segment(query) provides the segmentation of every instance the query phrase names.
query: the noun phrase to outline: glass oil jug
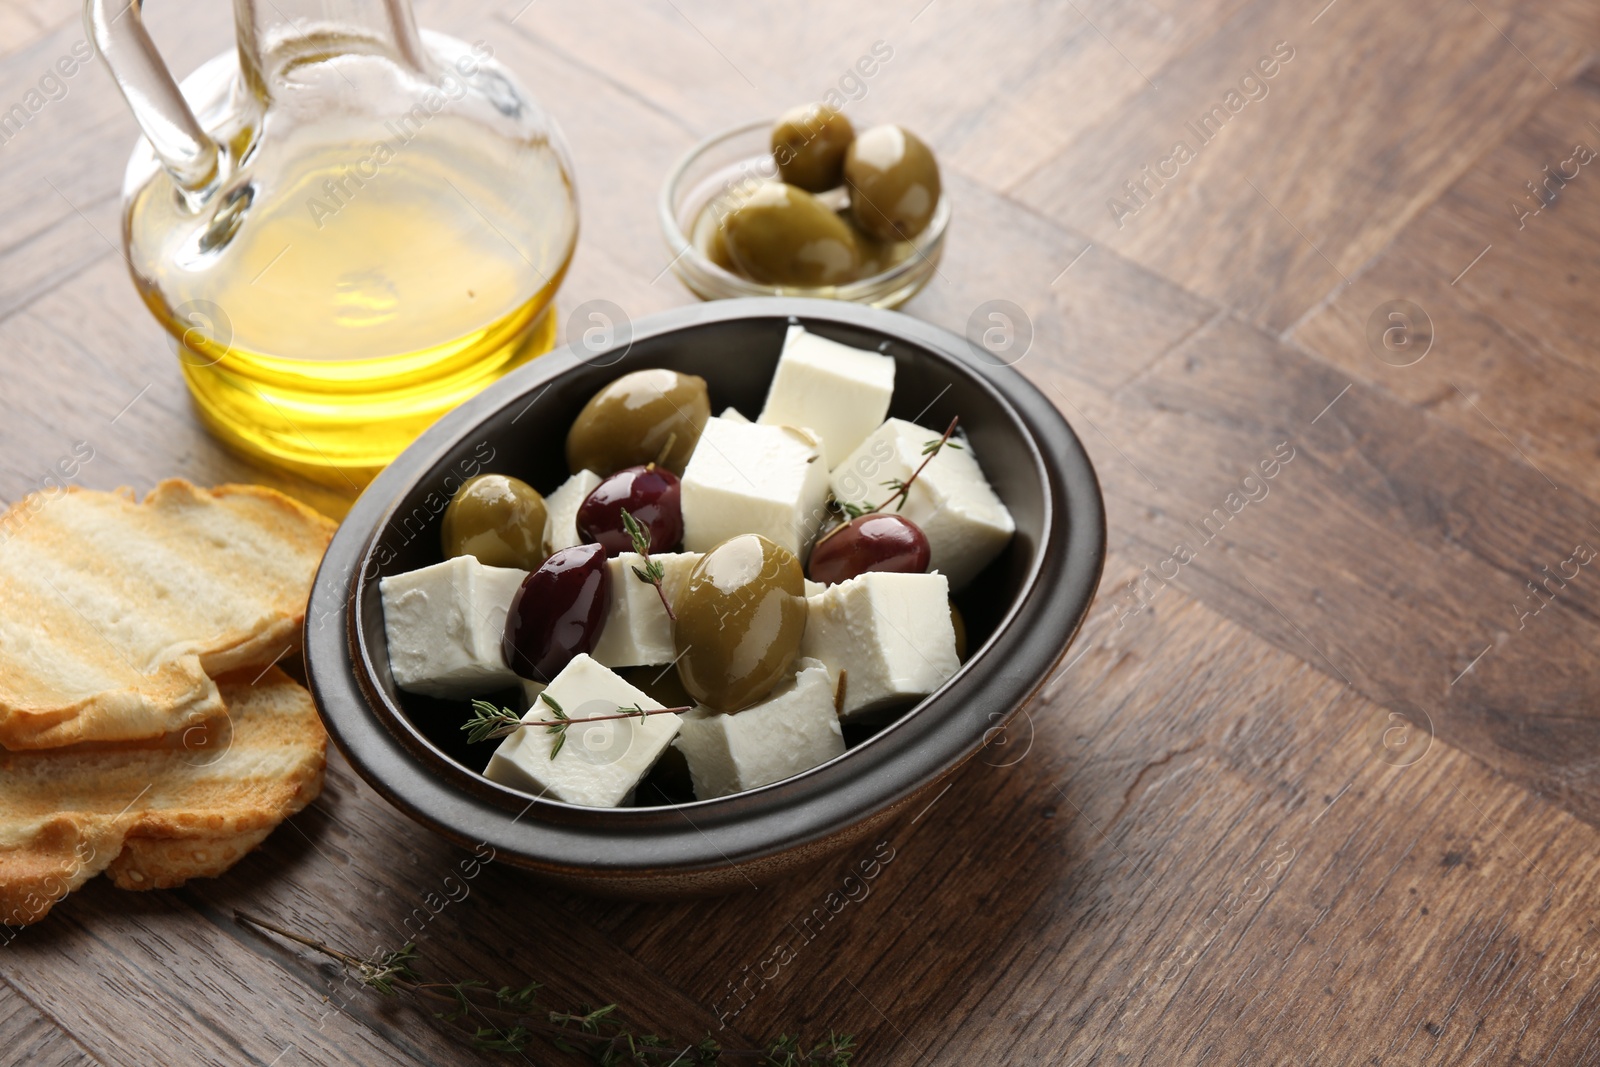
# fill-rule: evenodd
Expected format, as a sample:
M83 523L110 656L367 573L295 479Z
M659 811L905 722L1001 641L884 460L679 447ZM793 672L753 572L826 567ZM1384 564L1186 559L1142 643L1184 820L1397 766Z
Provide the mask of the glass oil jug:
M222 440L253 456L336 485L361 486L436 418L519 364L552 347L556 331L553 298L575 250L577 207L568 155L555 124L490 56L491 48L416 29L408 0L234 0L238 50L214 58L177 86L142 27L138 0L85 0L89 31L144 133L127 168L122 232L132 275L144 302L176 339L181 368L203 419Z

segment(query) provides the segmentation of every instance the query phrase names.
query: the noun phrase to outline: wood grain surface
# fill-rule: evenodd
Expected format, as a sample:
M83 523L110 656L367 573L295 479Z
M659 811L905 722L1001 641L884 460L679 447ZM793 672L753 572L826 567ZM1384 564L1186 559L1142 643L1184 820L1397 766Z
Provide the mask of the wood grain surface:
M560 306L608 298L636 317L693 299L670 274L653 215L661 177L700 136L826 94L877 41L894 52L849 107L857 121L907 124L939 151L956 212L937 277L904 310L961 332L997 300L1019 307L1020 370L1056 402L1090 450L1107 494L1111 551L1104 584L1077 647L1013 728L926 807L869 843L776 886L710 901L630 905L553 892L493 862L437 915L425 903L469 854L406 821L335 757L324 795L224 877L161 893L123 894L98 881L0 946L0 1063L69 1065L519 1062L469 1051L418 1012L352 988L328 963L230 921L240 907L361 952L414 939L435 973L544 981L559 1003L620 1001L640 1027L742 1043L840 1029L859 1038L858 1064L1582 1065L1600 1060L1600 571L1550 580L1579 548L1600 549L1600 167L1570 161L1600 151L1600 7L1580 0L1205 0L1183 3L757 4L421 1L420 23L492 47L562 123L579 171L583 234ZM196 422L169 343L135 296L120 249L119 184L135 128L101 67L88 64L0 147L0 498L22 496L81 441L94 447L80 484L146 490L162 477L265 481L338 516L348 499L224 453ZM23 99L84 36L78 6L59 0L0 0L0 112ZM185 73L232 41L228 5L170 1L146 12L164 55ZM887 857L873 881L813 937L795 930L863 859ZM781 945L794 955L774 976L763 965Z

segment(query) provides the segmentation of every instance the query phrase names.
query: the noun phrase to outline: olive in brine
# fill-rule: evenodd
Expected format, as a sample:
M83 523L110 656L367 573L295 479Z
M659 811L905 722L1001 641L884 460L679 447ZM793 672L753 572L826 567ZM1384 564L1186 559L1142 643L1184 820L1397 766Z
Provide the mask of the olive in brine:
M825 105L807 104L790 110L780 117L771 135L771 148L780 178L784 183L814 193L836 188L842 183L845 154L855 135L851 123L844 115Z
M582 540L600 544L610 556L636 550L622 515L625 510L640 526L649 540L650 553L672 552L683 538L680 482L676 476L664 468L650 464L625 469L605 478L579 505L576 522Z
M730 273L737 273L737 268L728 252L725 236L720 224L714 222L706 239L702 250L706 256L715 266Z
M586 469L605 476L628 467L654 463L682 475L711 411L705 379L664 369L634 371L617 379L596 393L580 412L569 431L566 444L567 461L573 474Z
M950 607L951 622L954 630L956 651L958 661L964 662L967 658L968 644L967 634L964 617L952 601Z
M547 516L546 502L537 491L518 479L498 474L484 474L469 479L455 493L445 511L442 526L442 548L447 559L469 554L485 565L532 570L538 568L545 559L544 539Z
M938 166L931 151L919 138L899 126L885 125L866 130L853 141L845 157L844 178L850 190L852 218L860 229L877 240L898 241L914 239L929 225L942 192Z
M742 275L761 284L802 287L814 287L844 284L857 277L860 261L856 239L849 226L815 196L794 186L772 182L760 185L724 218L722 225L728 254Z
M610 601L610 577L605 550L598 545L584 545L557 551L521 583L509 606L502 650L507 665L520 677L548 683L579 654L591 653L599 637Z
M931 547L924 532L908 518L894 513L869 513L855 518L828 533L814 545L809 561L810 578L818 583L835 584L868 572L924 573L931 559Z
M715 711L734 712L755 703L791 673L805 629L807 615L802 568L795 555L758 534L743 534L723 542L708 552L696 566L674 606L676 616L673 631L680 680L685 690L699 703Z

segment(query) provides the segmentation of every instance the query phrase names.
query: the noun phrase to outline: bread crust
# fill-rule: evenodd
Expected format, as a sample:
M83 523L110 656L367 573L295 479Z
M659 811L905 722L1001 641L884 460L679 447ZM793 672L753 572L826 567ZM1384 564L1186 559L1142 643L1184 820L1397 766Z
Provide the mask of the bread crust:
M244 673L218 680L225 712L198 727L140 742L92 743L45 751L0 753L0 923L21 927L38 921L71 892L102 871L124 889L171 888L195 877L220 875L260 843L278 824L316 799L323 784L327 739L309 693L277 668L269 668L254 685Z
M108 493L70 487L58 495L31 494L0 515L0 746L13 750L57 747L98 740L140 740L185 729L220 713L224 704L211 677L230 670L262 667L298 649L309 587L336 524L275 490L245 484L203 489L179 478L159 482L140 503L130 488Z

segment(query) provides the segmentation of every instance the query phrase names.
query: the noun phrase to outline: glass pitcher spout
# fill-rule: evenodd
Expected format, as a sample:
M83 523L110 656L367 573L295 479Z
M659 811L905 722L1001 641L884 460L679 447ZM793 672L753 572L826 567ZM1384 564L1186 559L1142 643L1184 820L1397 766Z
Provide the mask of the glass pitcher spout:
M212 59L178 85L162 64L131 0L85 0L90 29L143 132L124 182L124 236L133 279L148 307L171 333L200 415L224 441L252 455L339 484L359 486L438 416L554 342L553 300L575 248L578 214L570 161L558 129L481 41L473 45L416 27L408 0L235 0L238 48Z
M429 61L408 0L344 0L334 14L323 0L234 0L240 67L247 85L264 100L271 97L274 84L288 81L290 68L299 63L324 61L329 55L366 51L388 57L418 73L425 73Z

